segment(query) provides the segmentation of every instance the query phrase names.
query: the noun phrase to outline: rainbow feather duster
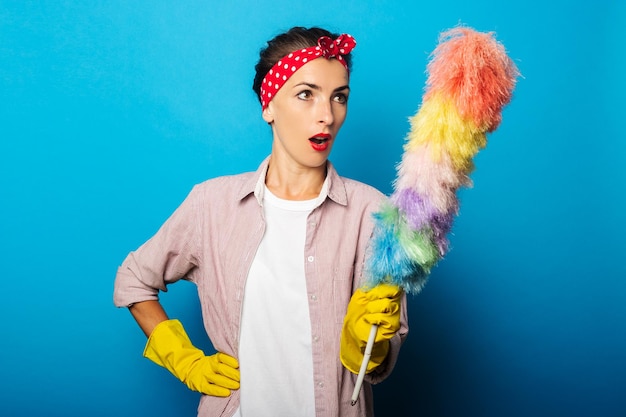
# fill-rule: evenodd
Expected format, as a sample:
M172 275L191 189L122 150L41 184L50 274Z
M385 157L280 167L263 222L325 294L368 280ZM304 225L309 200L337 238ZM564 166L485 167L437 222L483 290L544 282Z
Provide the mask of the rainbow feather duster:
M391 283L399 286L409 293L417 293L423 288L433 267L445 256L449 249L448 235L459 210L458 190L462 187L472 187L472 182L469 176L474 169L473 157L488 144L486 135L498 127L502 119L502 108L510 102L519 71L493 33L481 33L467 27L457 27L444 32L440 36L438 45L431 55L427 68L428 77L422 103L418 111L410 120L411 127L397 171L393 194L374 215L375 226L365 267L365 289L384 283Z

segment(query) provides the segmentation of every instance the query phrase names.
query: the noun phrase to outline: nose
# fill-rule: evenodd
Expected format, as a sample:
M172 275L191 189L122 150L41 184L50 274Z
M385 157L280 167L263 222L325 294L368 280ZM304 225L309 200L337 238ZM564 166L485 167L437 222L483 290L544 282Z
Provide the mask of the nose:
M321 124L328 125L332 125L335 119L332 104L331 102L325 100L321 100L318 104L318 115L319 119L318 119Z

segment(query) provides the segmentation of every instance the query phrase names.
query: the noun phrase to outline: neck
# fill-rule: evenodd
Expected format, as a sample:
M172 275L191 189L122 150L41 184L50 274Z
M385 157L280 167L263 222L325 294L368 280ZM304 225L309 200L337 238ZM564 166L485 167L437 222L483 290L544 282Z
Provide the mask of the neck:
M265 183L269 190L277 197L288 200L306 200L313 199L319 196L326 176L326 163L319 167L312 168L306 167L282 166L271 157L265 180Z

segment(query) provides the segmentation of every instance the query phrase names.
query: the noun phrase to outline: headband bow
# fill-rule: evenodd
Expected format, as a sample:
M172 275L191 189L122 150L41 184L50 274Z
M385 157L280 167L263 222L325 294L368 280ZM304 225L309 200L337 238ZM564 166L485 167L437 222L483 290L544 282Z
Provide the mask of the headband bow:
M343 61L343 55L348 55L356 45L356 42L352 36L347 34L343 34L333 41L329 36L323 36L318 39L318 45L324 57L328 59L336 57L335 58Z
M318 39L318 45L302 49L291 53L279 60L269 71L264 78L260 89L260 93L262 108L264 110L278 91L293 74L304 65L314 59L321 57L328 59L335 58L348 70L348 67L344 57L352 51L356 45L355 39L350 34L342 34L334 40L327 36L323 36Z

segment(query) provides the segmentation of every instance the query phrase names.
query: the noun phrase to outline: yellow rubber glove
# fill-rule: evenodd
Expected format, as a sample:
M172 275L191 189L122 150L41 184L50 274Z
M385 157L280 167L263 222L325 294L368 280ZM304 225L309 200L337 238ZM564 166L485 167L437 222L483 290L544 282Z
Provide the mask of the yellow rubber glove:
M340 344L340 358L343 365L354 374L358 375L372 324L379 325L371 356L365 373L369 373L382 364L386 357L389 349L389 341L400 328L400 307L403 291L397 286L386 284L381 284L366 292L358 289L351 297L344 320Z
M143 355L157 364L166 368L192 390L213 396L224 397L230 396L231 390L239 389L240 374L238 361L234 358L223 353L218 353L207 357L203 351L193 346L180 321L176 320L167 320L158 324L152 332L146 345Z

